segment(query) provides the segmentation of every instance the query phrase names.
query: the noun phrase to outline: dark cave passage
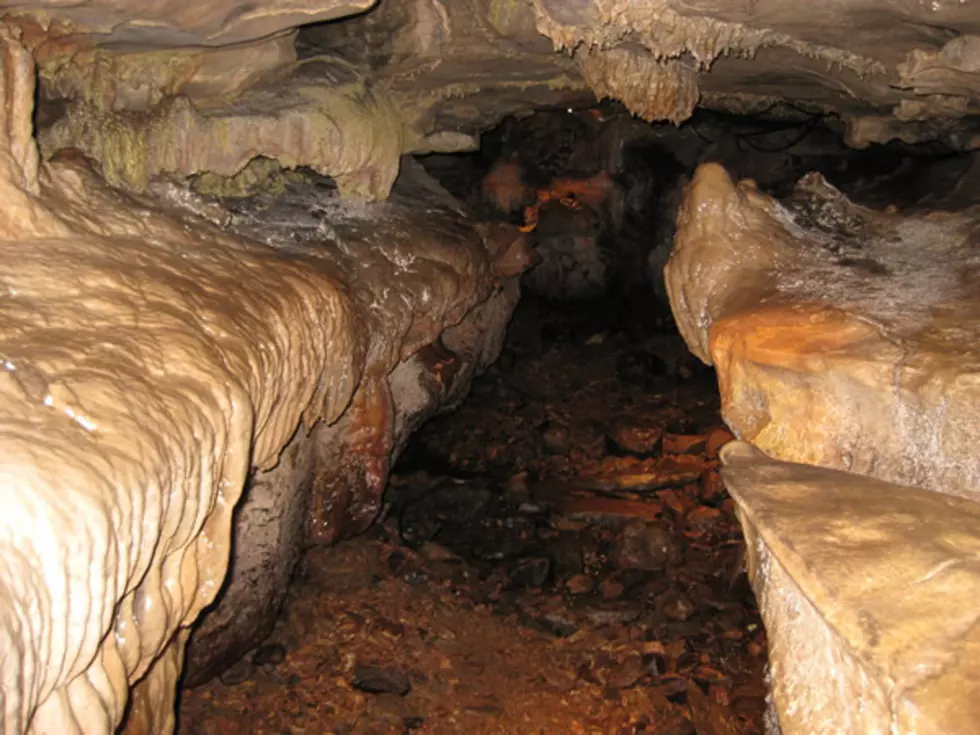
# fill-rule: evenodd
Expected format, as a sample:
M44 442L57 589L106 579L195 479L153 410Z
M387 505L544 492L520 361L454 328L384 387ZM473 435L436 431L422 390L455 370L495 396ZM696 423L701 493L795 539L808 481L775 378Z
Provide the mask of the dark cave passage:
M898 141L857 150L845 145L843 127L835 117L815 115L782 103L753 116L699 110L683 125L644 123L617 103L605 102L591 108L546 110L521 119L507 118L499 127L483 135L481 150L466 154L424 156L420 160L445 188L483 217L502 219L527 229L540 262L524 277L524 291L560 301L612 298L627 303L638 298L640 308L651 294L666 309L667 299L661 272L668 258L684 187L699 164L711 161L721 163L736 180L753 179L762 191L778 198L790 197L799 178L816 171L854 202L878 208L962 207L956 196L969 199L973 158L939 143L908 145Z
M426 170L481 218L523 227L535 248L538 263L524 276L522 300L508 330L503 351L459 408L424 424L395 466L378 522L364 535L306 553L274 634L220 678L183 694L181 733L518 733L762 733L766 714L766 638L743 564L744 543L735 508L719 477L718 449L732 437L721 418L715 371L691 356L675 328L661 280L683 187L698 164L714 159L773 195L789 197L799 176L817 170L853 199L874 206L912 207L955 189L969 175L970 160L935 146L878 145L858 152L845 146L833 120L784 109L770 118L743 118L702 111L682 127L646 125L613 104L582 110L557 110L503 123L474 154L422 157Z
M368 534L307 553L279 625L267 643L220 679L184 694L181 731L198 733L595 732L696 733L706 726L735 728L734 732L760 732L764 708L765 637L742 565L741 531L717 472L717 449L731 436L721 423L714 372L690 355L665 312L651 310L652 318L627 320L621 307L609 300L562 304L531 295L517 308L501 358L475 384L468 400L458 410L430 421L414 438L392 474L382 516Z

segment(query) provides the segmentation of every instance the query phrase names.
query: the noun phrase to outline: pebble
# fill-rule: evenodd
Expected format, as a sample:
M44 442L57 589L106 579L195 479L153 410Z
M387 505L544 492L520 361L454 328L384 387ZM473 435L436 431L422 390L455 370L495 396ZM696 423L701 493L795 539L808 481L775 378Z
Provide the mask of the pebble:
M692 435L665 433L662 439L662 446L664 454L672 454L676 455L689 454L696 454L705 451L707 441L707 437L703 435Z
M667 592L662 599L663 611L666 616L671 619L680 622L688 620L694 613L696 608L693 602L688 598L682 594L675 592Z
M528 482L528 472L522 471L511 476L507 481L504 486L506 496L516 502L525 502L531 499Z
M591 577L585 574L576 574L567 580L565 583L566 588L570 594L574 595L589 594L594 588L594 583Z
M622 426L608 436L611 452L615 454L625 454L644 458L653 456L657 450L663 435L662 429L658 427L640 426Z
M717 458L722 447L729 442L735 439L734 435L727 428L721 427L717 427L708 432L705 450L709 458Z
M600 584L600 591L604 599L615 599L621 597L625 591L625 586L620 582L611 577L606 577Z
M686 517L687 525L693 529L702 530L706 530L715 526L723 521L723 516L720 510L707 506L698 506L689 512Z
M354 688L364 692L375 694L388 693L405 696L411 691L411 683L407 676L393 670L380 667L358 665L355 671L352 683Z
M616 690L620 689L624 689L632 686L647 673L647 667L639 654L629 656L615 667L606 678L605 684L607 688Z
M420 546L419 552L422 557L429 561L458 561L459 557L454 553L440 545L431 541L427 541Z
M557 637L562 638L571 636L579 630L579 626L573 621L569 615L559 612L550 612L544 614L537 618L537 623L548 632Z
M703 502L712 503L716 503L725 498L727 491L719 473L713 470L703 473L699 482L699 497Z
M535 557L519 560L509 575L509 580L512 585L519 587L541 587L547 582L552 566L551 558L546 557Z
M625 625L638 619L642 613L641 607L634 603L615 603L596 606L585 611L585 615L593 625Z
M252 675L254 671L254 666L252 662L248 657L244 657L223 672L219 678L222 683L228 686L234 686L242 683L248 680Z
M662 569L670 562L676 563L678 552L672 535L664 523L648 523L638 518L627 523L615 544L613 551L613 562L619 568L630 568L653 571Z

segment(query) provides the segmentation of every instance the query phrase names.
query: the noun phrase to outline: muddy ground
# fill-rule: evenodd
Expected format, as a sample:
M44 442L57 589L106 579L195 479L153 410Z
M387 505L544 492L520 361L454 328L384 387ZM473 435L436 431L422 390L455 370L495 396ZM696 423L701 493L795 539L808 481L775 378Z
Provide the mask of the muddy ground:
M553 305L525 298L517 312L502 358L477 384L464 407L423 427L393 474L383 517L368 534L333 547L313 549L305 557L280 622L271 638L222 678L182 695L180 734L406 733L640 733L719 735L762 732L766 641L742 565L742 538L732 507L717 474L717 450L730 437L719 418L714 373L689 356L663 308L650 303Z

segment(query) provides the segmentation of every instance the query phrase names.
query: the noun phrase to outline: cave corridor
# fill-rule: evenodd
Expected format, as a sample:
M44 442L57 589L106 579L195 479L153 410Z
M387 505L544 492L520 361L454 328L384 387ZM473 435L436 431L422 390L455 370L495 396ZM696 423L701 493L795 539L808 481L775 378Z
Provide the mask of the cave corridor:
M969 2L788 4L615 0L158 0L17 0L0 9L0 498L0 733L7 735L378 733L949 734L977 732L980 487L980 304L977 212L980 15Z

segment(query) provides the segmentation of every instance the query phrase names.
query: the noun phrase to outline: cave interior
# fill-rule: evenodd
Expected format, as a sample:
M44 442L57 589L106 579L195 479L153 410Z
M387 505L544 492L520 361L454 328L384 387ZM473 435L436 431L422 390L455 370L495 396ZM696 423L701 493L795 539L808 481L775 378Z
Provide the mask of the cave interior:
M736 7L699 0L217 0L211 3L29 0L0 8L0 365L0 494L8 511L0 522L0 732L5 733L662 733L666 735L973 732L980 713L980 564L978 205L980 15L968 2L812 4L794 11L776 0Z

